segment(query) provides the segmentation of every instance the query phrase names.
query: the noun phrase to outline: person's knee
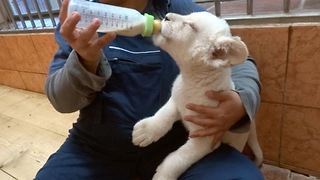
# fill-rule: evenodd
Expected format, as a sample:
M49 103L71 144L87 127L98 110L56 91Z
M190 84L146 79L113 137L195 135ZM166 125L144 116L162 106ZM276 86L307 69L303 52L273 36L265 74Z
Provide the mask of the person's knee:
M185 172L179 177L179 180L197 180L220 179L240 179L247 180L245 179L252 180L263 180L264 178L259 168L250 160L242 154L233 148L227 145L222 145L222 146L194 164Z

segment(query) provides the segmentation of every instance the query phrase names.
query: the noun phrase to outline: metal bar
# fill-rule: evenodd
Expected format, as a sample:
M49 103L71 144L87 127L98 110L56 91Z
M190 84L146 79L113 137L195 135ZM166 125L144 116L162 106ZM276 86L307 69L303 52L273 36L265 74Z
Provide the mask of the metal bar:
M253 0L247 0L247 15L253 15Z
M16 11L23 27L23 29L27 29L27 26L26 25L23 17L19 6L16 0L14 0L12 1Z
M8 17L9 15L8 19L9 17L8 21L9 20L7 25L8 25L8 29L11 29L9 22L10 23L12 22L14 28L17 29L18 29L18 27L14 18L12 14L11 12L10 14L11 10L9 7L8 2L9 1L3 1L4 5L5 9L6 7L6 12L8 12Z
M290 14L282 14L284 13L278 14L269 14L250 16L241 16L227 17L225 18L230 25L245 25L243 26L252 25L263 25L268 24L272 26L274 24L286 24L291 23L289 24L302 22L307 23L318 23L320 19L320 12L312 12L314 13L310 13Z
M218 0L213 1L215 2L215 12L216 16L221 16L221 2L222 1Z
M46 25L43 18L41 11L39 7L39 5L37 1L38 0L33 0L33 2L37 11L38 16L40 21L42 25L42 28L45 28L46 26Z
M38 33L44 33L42 32L49 33L53 33L55 29L53 28L47 28L43 29L24 29L8 31L0 31L0 35L3 34L18 34L16 33L23 34Z
M62 0L57 0L57 2L60 10L62 4L61 1Z
M45 0L45 4L50 17L53 27L57 26L56 25L56 24L52 11L52 7L50 3L49 4L48 0Z
M26 9L27 14L32 25L33 30L35 28L36 28L35 22L34 21L30 10L29 5L28 5L26 0L23 0L24 5Z
M15 29L18 29L18 27L12 13L9 13L9 17L10 21L8 22L12 22L13 25ZM7 1L3 1L6 8L7 12L11 12L11 10L9 6ZM11 29L11 28L12 27L8 28Z
M10 29L10 27L8 23L8 18L4 13L2 10L4 9L1 9L0 14L0 15L3 19L4 20L4 24L5 24L7 29ZM2 3L4 2L0 2L1 6L2 6L3 4L5 9L5 4ZM6 9L5 12L7 12Z
M283 0L283 13L289 13L290 11L290 0Z
M6 19L1 9L0 14L0 18L4 20L5 23L6 21ZM2 29L1 25L0 27L0 31ZM2 23L3 22L0 22L0 26Z

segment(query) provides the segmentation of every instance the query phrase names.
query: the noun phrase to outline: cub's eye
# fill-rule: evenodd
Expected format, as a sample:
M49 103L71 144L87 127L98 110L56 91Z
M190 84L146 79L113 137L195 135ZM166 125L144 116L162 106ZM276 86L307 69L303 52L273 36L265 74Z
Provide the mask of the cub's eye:
M193 23L189 23L190 27L196 31L197 29L196 25Z
M195 24L191 22L183 22L184 25L190 26L193 30L197 31L197 28Z

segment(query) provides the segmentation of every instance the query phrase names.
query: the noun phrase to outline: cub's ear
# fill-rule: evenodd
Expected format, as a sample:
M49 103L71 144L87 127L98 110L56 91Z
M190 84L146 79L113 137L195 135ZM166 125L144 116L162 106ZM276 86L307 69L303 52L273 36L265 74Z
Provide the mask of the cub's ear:
M242 63L247 59L248 53L247 47L244 42L240 39L240 37L235 36L233 37L218 37L213 43L213 47L212 52L213 58L218 59L220 59L228 61L228 64L234 65Z

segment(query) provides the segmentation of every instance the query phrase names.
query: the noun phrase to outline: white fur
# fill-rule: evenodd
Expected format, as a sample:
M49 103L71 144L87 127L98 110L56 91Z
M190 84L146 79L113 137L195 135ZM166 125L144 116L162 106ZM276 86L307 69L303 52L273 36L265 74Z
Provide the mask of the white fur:
M160 34L154 36L154 43L169 53L179 66L180 72L173 85L171 98L168 101L154 116L148 117L140 121L134 126L133 135L133 143L142 147L147 146L163 137L172 127L175 121L179 120L187 115L193 115L196 113L185 108L187 103L192 103L210 106L216 106L220 103L205 96L205 91L210 90L217 91L235 89L231 77L231 66L242 63L246 60L248 53L246 46L239 37L233 37L230 32L230 29L225 20L219 18L208 12L197 12L186 16L170 13L165 17L170 20L162 22L162 29ZM206 136L208 137L191 138L182 146L177 150L168 155L158 168L153 180L175 180L188 168L194 163L212 151L211 144L215 136ZM237 133L227 132L223 137L222 142L227 143L242 151L247 141L254 151L257 159L257 164L262 163L262 153L256 137L255 126L253 121L249 133ZM184 121L182 122L190 132L203 128L190 122ZM220 145L220 141L215 147L216 148Z

